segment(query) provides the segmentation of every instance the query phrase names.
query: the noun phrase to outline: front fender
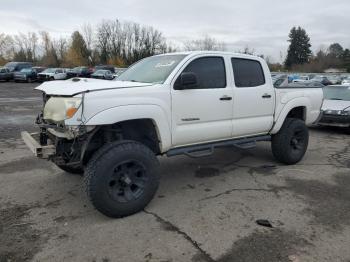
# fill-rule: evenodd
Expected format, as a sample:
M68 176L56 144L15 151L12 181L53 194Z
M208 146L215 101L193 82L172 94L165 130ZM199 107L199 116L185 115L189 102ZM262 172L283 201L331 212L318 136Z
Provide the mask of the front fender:
M120 122L129 120L144 119L151 119L155 125L158 135L160 142L161 140L160 146L161 152L166 152L171 146L171 132L169 120L164 110L160 106L156 105L126 105L122 106L119 106L107 109L96 114L86 121L86 125L90 125L94 126L114 124Z
M271 131L270 132L271 134L275 134L279 131L283 124L288 114L293 108L300 107L304 107L306 108L305 123L309 124L310 119L308 119L308 112L310 112L311 104L308 98L304 97L298 97L300 98L295 98L287 102L283 107L278 116L275 116L275 123Z

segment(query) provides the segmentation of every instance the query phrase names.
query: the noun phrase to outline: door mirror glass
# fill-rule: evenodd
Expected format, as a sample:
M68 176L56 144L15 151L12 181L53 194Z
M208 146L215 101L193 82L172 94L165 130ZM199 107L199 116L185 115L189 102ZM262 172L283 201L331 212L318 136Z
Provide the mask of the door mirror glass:
M185 89L194 89L198 87L198 80L196 74L192 72L183 72L180 76L180 82L176 87L176 89L180 90Z

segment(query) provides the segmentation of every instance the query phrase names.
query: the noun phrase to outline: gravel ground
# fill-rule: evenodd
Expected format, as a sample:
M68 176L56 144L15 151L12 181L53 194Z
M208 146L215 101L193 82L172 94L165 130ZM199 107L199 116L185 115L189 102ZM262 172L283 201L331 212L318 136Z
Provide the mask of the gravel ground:
M21 140L19 134L21 130L35 130L33 122L41 106L41 93L33 90L34 84L0 83L0 261L164 261L260 261L318 261L350 261L350 137L340 129L312 128L309 149L303 161L293 166L285 166L278 163L272 157L269 143L259 143L256 149L246 150L231 148L217 150L213 156L196 159L180 156L160 159L162 172L161 186L156 196L143 212L123 219L110 219L97 212L88 201L82 186L82 178L63 172L49 162L34 158ZM268 219L274 228L263 227L256 224L257 219Z

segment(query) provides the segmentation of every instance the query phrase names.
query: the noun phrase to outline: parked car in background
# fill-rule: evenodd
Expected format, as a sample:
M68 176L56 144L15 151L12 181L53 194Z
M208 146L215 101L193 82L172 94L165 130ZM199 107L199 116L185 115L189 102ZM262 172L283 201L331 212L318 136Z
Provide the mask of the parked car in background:
M76 67L67 71L67 78L80 77L90 77L91 73L92 73L91 70L90 71L88 67L80 66L82 67Z
M312 87L322 87L323 89L324 85L320 82L318 82L311 80L310 81L304 82L304 85Z
M1 68L0 69L0 81L8 81L12 79L13 77L13 75L8 68L4 67L3 67Z
M37 75L38 73L36 69L34 68L23 68L22 70L13 74L13 78L15 82L27 82L29 83L37 80Z
M7 63L6 63L4 67L8 68L10 71L11 72L18 72L22 70L24 68L29 68L33 67L33 64L29 62L9 62Z
M293 80L293 82L305 82L310 80L310 77L305 75L302 75L304 76L300 76L299 78Z
M95 72L99 70L108 70L112 73L114 74L115 72L115 67L111 65L97 65L96 67L95 65L94 72Z
M331 126L346 127L350 132L350 86L342 85L335 86L328 86L323 88L324 96L324 101L322 107L322 117L318 124L326 126Z
M107 70L99 70L95 71L92 75L91 73L91 78L101 79L110 80L114 79L114 76L111 71Z
M117 77L118 77L124 72L128 69L126 68L118 68L116 67L114 72L114 76Z
M343 79L341 84L344 85L350 85L350 77L345 78Z
M319 75L315 76L313 79L312 77L312 81L321 83L322 84L325 86L331 85L332 84L330 80L325 76Z
M304 87L317 88L321 88L325 86L322 84L323 83L317 82L310 80L311 81L299 82L294 82L290 83L286 86L283 87L296 88Z
M43 81L60 80L65 80L67 77L66 69L62 68L50 68L46 69L38 74L38 81Z
M288 85L288 75L277 75L272 78L273 84L273 85L275 88Z
M335 75L331 76L329 76L327 77L333 86L334 85L341 84L342 81L340 77Z

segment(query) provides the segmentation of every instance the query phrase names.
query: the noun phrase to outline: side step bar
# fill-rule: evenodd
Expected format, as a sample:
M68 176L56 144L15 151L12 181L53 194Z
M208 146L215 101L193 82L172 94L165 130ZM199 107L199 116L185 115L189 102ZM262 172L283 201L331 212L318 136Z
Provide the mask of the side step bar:
M256 142L265 141L271 141L271 135L263 135L265 136L260 136L244 138L234 139L216 142L196 145L181 147L172 149L167 152L167 156L172 156L184 154L190 157L196 157L194 158L208 156L213 154L215 148L232 146L237 147L243 149L248 149L256 147Z

